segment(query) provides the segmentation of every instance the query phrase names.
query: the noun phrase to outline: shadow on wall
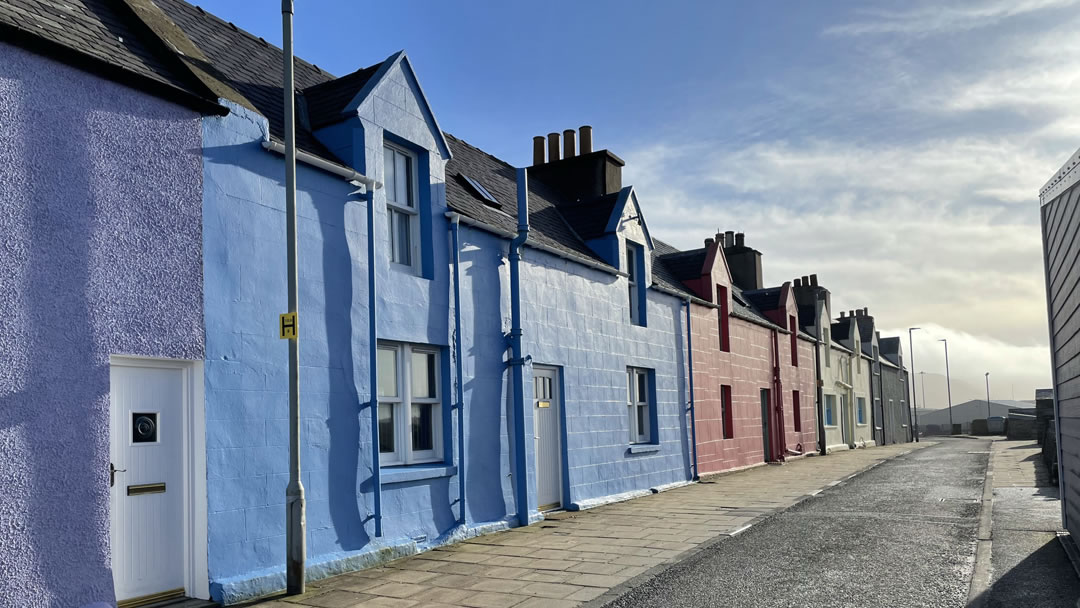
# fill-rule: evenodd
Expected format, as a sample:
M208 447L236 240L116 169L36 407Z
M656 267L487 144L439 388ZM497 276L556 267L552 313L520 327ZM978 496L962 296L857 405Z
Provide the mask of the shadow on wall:
M503 406L512 402L512 389L506 363L507 343L503 335L502 282L500 270L504 258L489 247L480 248L467 243L464 236L472 231L462 230L460 259L463 282L463 309L467 298L471 297L471 311L462 310L463 332L469 338L462 341L470 349L463 353L463 367L467 381L464 386L467 420L467 504L471 522L487 522L504 520L508 509L502 481L504 474L509 471L510 445L504 438L511 438L511 420ZM501 252L502 240L491 237ZM472 362L472 371L467 367L466 362Z
M16 104L5 103L14 123L4 119L6 135L19 137L1 151L6 178L0 180L0 195L6 209L3 232L6 245L5 285L14 286L6 311L16 311L3 333L12 341L0 349L9 357L9 374L0 385L0 425L0 468L7 496L0 501L2 519L22 526L23 534L0 541L27 545L6 548L0 562L13 568L0 579L0 597L22 597L30 603L74 605L113 598L112 577L108 562L108 465L109 385L107 357L94 343L87 298L89 245L95 211L89 176L88 115L68 115L62 122L34 107L28 91L22 90ZM15 65L0 71L0 79L25 82Z
M188 358L202 357L201 291L198 209L199 188L198 115L10 46L0 45L0 125L0 234L0 309L5 312L0 324L0 472L0 521L5 532L0 538L0 599L18 598L25 604L76 606L115 599L110 565L109 466L109 353Z
M362 329L364 340L354 340L353 314L353 256L345 233L347 205L358 205L355 201L347 203L328 197L313 197L313 205L318 216L322 237L322 263L325 306L323 313L325 328L329 382L327 429L329 437L328 472L329 513L341 550L360 550L371 540L363 525L367 516L361 515L359 487L360 445L370 445L370 441L361 441L360 415L369 416L374 389L370 392L365 408L356 389L357 380L354 358L354 344L368 352L366 325Z

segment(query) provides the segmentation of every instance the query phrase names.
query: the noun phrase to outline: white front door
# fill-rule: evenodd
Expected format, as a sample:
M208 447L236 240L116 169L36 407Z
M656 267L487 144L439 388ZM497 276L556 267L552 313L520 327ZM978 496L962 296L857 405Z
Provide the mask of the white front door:
M561 485L561 472L560 407L557 369L534 366L534 405L535 451L537 490L537 499L540 511L558 508L562 506Z
M153 363L128 365L113 362L110 373L111 417L111 529L112 565L116 597L119 602L140 598L157 600L185 595L184 441L186 388L186 372L183 366Z

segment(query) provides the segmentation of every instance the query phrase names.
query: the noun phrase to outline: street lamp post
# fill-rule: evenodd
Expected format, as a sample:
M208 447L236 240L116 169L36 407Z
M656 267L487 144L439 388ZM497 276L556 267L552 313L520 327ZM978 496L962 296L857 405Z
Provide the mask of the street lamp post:
M919 372L921 380L921 394L923 401L925 407L926 407L925 386L925 371Z
M986 371L985 375L986 385L987 411L987 418L991 417L990 395L989 390L989 377L990 373Z
M952 406L951 395L951 378L949 370L949 364L947 343L947 339L940 339L938 340L944 343L946 371L948 404L949 411L950 431L950 435L953 434L954 427L953 426Z
M911 370L910 375L912 391L911 394L911 407L914 412L914 423L913 434L915 442L919 442L919 428L917 414L917 404L915 396L916 389L915 382L913 339L913 331L921 329L918 327L913 327L909 329L909 344L911 363Z

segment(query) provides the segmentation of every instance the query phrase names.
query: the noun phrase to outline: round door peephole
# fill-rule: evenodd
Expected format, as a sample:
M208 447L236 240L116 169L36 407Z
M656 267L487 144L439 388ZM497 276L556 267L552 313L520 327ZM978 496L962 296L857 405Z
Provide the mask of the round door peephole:
M156 442L158 433L157 424L157 413L133 413L133 443L141 443Z

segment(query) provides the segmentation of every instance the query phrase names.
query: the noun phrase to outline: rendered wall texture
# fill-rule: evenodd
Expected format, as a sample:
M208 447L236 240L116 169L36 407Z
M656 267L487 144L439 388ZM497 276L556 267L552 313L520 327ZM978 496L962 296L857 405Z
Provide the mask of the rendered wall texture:
M0 469L0 606L72 606L114 600L109 548L109 355L118 354L191 359L203 357L201 254L201 174L199 117L193 112L8 45L0 44L0 225L0 309L5 311L0 323Z

